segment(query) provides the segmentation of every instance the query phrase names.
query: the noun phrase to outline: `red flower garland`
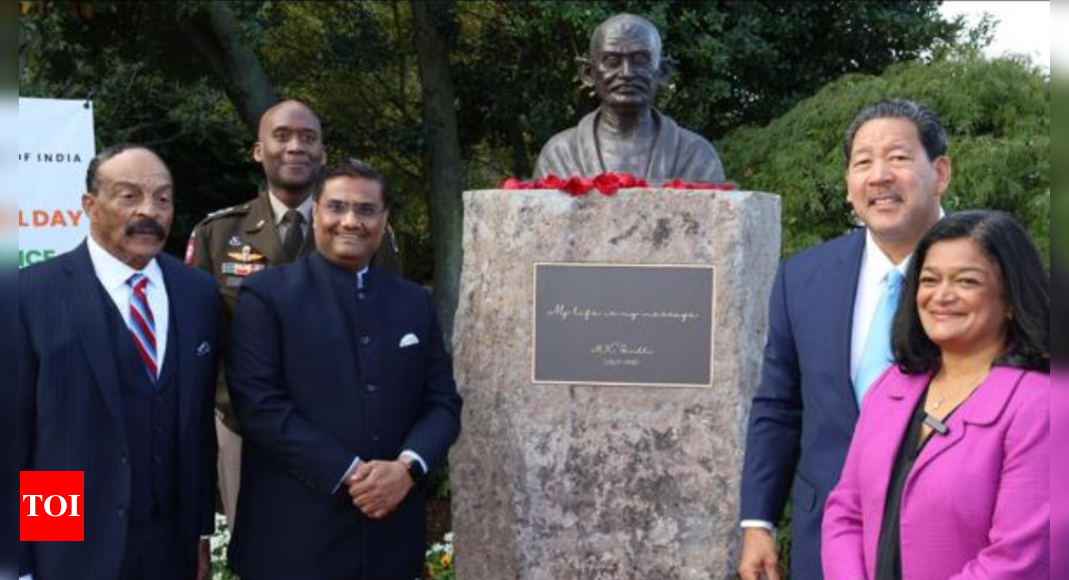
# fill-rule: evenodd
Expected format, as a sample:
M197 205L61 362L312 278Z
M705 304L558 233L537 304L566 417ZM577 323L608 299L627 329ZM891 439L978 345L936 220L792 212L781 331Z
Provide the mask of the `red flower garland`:
M510 177L502 183L500 188L506 190L538 190L542 189L559 190L573 196L582 196L596 190L603 195L611 196L621 189L638 188L652 188L648 182L631 174L604 173L592 178L571 177L565 181L553 174L543 179L525 181ZM737 191L737 185L731 182L717 183L689 183L677 178L663 184L658 188L665 189L706 190L719 191Z

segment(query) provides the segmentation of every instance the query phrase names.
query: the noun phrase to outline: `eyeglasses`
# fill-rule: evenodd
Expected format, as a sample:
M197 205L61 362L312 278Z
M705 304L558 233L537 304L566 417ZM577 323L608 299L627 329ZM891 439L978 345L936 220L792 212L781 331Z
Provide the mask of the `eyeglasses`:
M334 218L341 219L351 212L355 215L358 220L366 223L374 220L384 213L385 210L373 204L350 204L339 201L329 201L318 205L329 215Z

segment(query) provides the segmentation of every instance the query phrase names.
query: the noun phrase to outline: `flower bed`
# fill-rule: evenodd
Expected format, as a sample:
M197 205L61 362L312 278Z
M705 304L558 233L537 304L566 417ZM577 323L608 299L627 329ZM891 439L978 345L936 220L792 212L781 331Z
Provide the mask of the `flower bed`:
M432 580L455 580L456 575L455 568L455 558L453 542L453 532L445 533L442 542L433 544L426 553L426 567L427 577Z

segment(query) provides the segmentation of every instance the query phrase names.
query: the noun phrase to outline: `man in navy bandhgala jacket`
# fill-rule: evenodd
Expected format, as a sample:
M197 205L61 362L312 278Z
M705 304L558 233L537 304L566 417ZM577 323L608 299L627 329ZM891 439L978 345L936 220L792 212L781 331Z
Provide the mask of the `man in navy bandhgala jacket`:
M173 216L172 179L162 160L141 145L118 145L102 151L89 165L83 208L91 223L89 239L74 251L19 272L18 466L20 471L84 471L84 542L20 542L19 574L36 580L203 579L211 572L207 538L213 533L215 466L213 403L220 301L211 278L161 253Z
M373 168L354 160L325 171L316 186L313 224L318 251L297 262L259 273L247 279L240 291L232 324L228 376L233 404L245 436L237 522L230 550L230 564L244 580L290 580L297 577L324 580L412 580L421 576L427 522L421 479L443 460L459 433L461 404L431 298L422 288L367 265L380 244L388 216L389 200L384 179Z

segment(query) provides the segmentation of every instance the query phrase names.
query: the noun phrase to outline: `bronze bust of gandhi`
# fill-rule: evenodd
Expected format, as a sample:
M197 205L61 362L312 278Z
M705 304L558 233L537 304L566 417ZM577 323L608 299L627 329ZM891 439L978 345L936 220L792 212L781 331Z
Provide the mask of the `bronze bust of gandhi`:
M667 83L672 68L662 57L662 41L656 27L643 17L619 13L600 24L591 37L588 57L577 59L583 85L594 89L601 102L598 109L582 118L578 126L554 135L543 147L535 167L535 178L544 178L551 174L565 179L573 176L593 177L603 173L630 173L655 185L677 178L690 182L712 183L725 181L724 171L716 150L702 136L678 126L673 120L653 107L657 89Z

